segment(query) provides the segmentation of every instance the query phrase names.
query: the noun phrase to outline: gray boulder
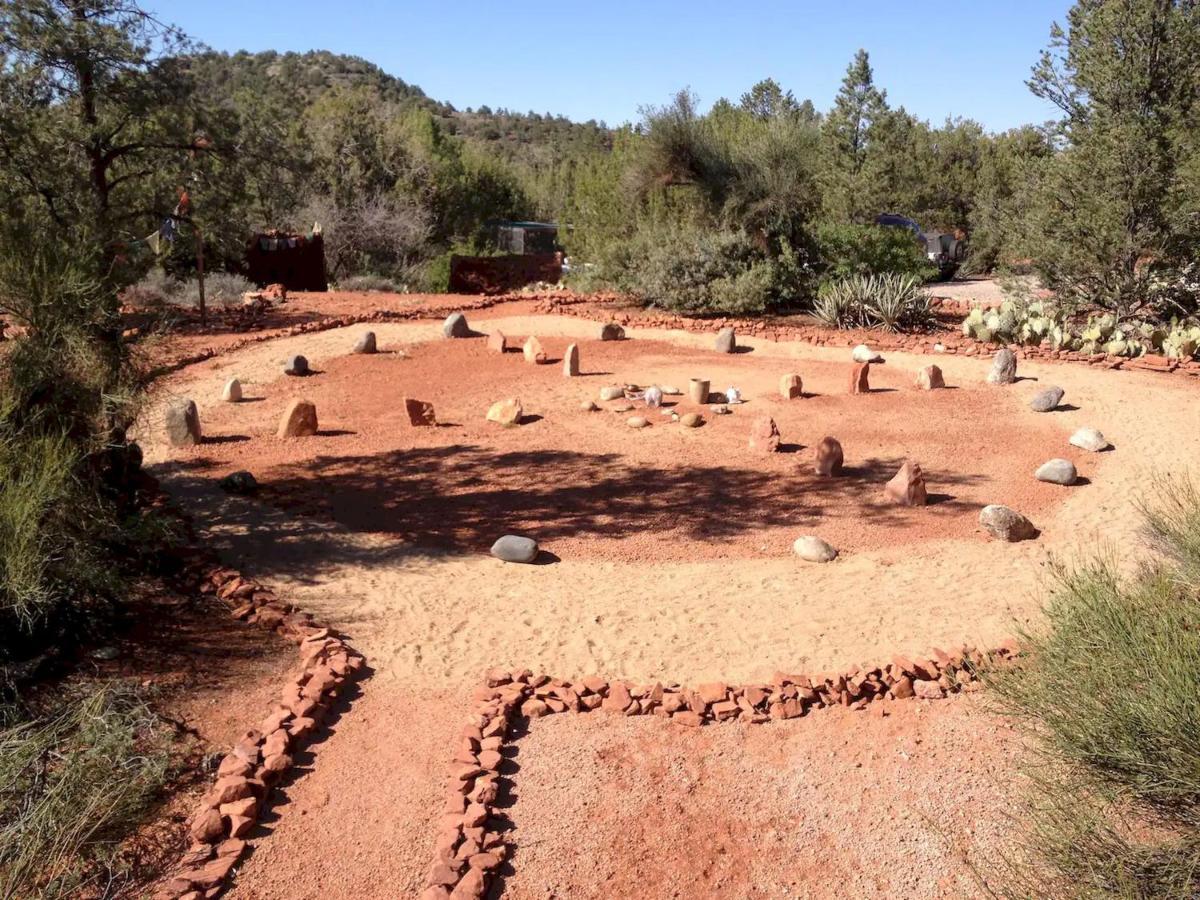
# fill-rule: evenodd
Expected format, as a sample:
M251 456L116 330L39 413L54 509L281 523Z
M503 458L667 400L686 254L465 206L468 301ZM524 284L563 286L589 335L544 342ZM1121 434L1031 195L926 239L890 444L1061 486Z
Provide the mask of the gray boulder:
M460 312L454 312L447 317L444 321L442 330L445 338L464 338L470 336L470 329L464 314Z
M1092 452L1100 452L1108 449L1111 445L1100 431L1094 428L1084 427L1074 432L1068 442L1074 446Z
M995 354L992 368L987 377L987 382L994 384L1008 384L1016 381L1017 361L1015 354L1007 348L1003 348Z
M1035 473L1035 478L1040 481L1066 486L1074 484L1078 478L1076 467L1071 461L1060 458L1056 458L1048 461L1038 468Z
M372 331L368 331L360 337L353 347L353 353L358 354L373 354L377 352L376 334Z
M1002 541L1014 542L1035 538L1038 531L1025 516L1006 506L1000 505L988 505L981 510L979 522L992 537Z
M537 542L531 538L513 535L505 535L498 539L492 546L490 551L493 556L506 562L521 563L531 563L536 559L539 549Z
M730 327L720 329L715 342L715 348L718 352L725 353L733 353L736 346L736 337L734 329Z
M1066 392L1061 388L1056 386L1052 386L1037 393L1030 402L1030 408L1037 412L1049 412L1057 408L1063 397Z
M202 436L198 409L194 401L184 398L174 402L167 407L165 414L165 428L168 440L172 446L192 446L200 443Z
M309 364L306 358L302 355L297 354L289 358L284 369L285 374L292 376L305 376L310 374Z
M793 550L796 555L809 562L824 563L829 562L837 557L838 551L827 542L817 536L802 536L793 543Z

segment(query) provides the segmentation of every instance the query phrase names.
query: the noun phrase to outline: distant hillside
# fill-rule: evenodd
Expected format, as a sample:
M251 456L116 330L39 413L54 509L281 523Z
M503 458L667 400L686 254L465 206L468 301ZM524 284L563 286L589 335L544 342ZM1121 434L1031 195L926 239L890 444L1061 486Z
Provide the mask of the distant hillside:
M364 86L377 93L383 102L418 106L436 117L447 132L481 144L506 157L532 163L546 163L590 149L610 149L613 132L601 122L575 123L564 117L533 112L523 113L486 107L459 111L451 104L428 98L419 87L409 84L361 58L321 51L279 53L274 51L255 53L240 51L235 54L208 52L194 56L193 65L197 75L219 93L232 93L246 88L260 91L269 86L295 93L302 104L312 103L325 92L336 88Z

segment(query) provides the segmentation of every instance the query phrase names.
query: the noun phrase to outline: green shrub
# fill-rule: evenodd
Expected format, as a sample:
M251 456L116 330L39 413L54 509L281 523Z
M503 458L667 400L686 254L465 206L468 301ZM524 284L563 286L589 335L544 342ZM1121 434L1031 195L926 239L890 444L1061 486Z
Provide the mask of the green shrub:
M66 698L54 711L0 727L0 898L32 897L53 898L79 895L87 886L112 888L120 839L131 832L164 783L168 768L167 737L160 720L129 690L106 685L83 696Z
M205 276L204 284L206 305L211 307L224 306L236 306L242 304L242 294L256 290L256 285L240 275L222 272L215 272ZM186 282L178 296L180 302L187 306L197 307L199 303L199 281L194 279Z
M814 316L827 325L836 328L880 328L893 332L912 330L927 326L933 318L930 298L921 289L918 279L910 275L888 274L865 276L850 276L823 284L814 303Z
M870 225L852 225L823 223L817 227L815 236L823 281L837 281L854 275L863 276L885 274L909 275L921 282L936 275L936 267L929 263L914 235L908 229Z
M1036 749L1030 814L1030 869L1024 872L1039 896L1195 896L1200 887L1200 651L1198 575L1200 571L1200 494L1188 480L1165 482L1161 499L1148 511L1148 523L1160 556L1130 577L1120 576L1116 559L1101 558L1074 568L1059 567L1046 611L1046 625L1022 635L1028 654L1016 668L993 673L989 679L1004 707L1028 732Z

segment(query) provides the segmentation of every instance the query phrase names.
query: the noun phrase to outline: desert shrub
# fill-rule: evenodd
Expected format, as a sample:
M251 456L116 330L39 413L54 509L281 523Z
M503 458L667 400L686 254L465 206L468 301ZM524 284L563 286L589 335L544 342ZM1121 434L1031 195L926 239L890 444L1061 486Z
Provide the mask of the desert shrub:
M936 268L929 263L912 233L903 228L866 225L835 224L826 222L817 227L815 237L823 281L835 281L856 275L861 276L884 274L909 275L922 282L936 274Z
M813 314L826 325L837 328L875 327L894 332L911 330L927 326L932 318L930 299L921 289L919 280L915 276L899 274L868 275L855 275L822 284L814 304Z
M1029 856L1024 873L1037 896L1195 896L1200 889L1200 643L1200 629L1196 628L1200 565L1200 494L1188 479L1164 482L1146 517L1159 556L1131 576L1121 576L1116 558L1101 557L1072 568L1059 565L1045 612L1045 625L1021 635L1029 653L1016 668L992 674L990 681L1003 707L1029 732L1035 752L1029 826Z
M122 291L122 301L135 309L148 310L161 309L174 302L182 287L181 283L156 265L139 281Z
M337 285L338 289L346 291L365 292L373 291L395 293L402 289L390 278L375 274L361 274L340 279Z
M135 694L117 686L102 686L80 696L66 698L52 711L0 725L0 897L75 897L89 885L113 881L119 841L151 803L164 782L168 768L167 742L161 722Z
M206 305L214 307L219 306L233 306L242 304L242 295L257 288L252 282L237 274L221 272L206 274L204 281ZM180 302L189 307L197 307L199 303L199 281L194 279L187 282L178 296Z

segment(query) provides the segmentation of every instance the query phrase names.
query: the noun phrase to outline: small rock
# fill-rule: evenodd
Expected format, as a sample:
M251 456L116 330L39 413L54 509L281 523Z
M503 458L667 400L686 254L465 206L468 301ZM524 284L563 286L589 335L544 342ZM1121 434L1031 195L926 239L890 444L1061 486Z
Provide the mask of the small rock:
M519 398L508 398L492 404L487 411L486 419L506 427L511 427L519 424L523 415L523 408Z
M779 387L780 395L786 400L798 399L803 397L803 383L800 375L796 374L788 374L781 377Z
M802 559L811 562L824 563L829 562L837 557L838 551L823 539L815 536L802 536L793 543L793 552Z
M736 337L734 329L730 327L720 329L715 342L715 348L718 352L725 353L734 353L736 346Z
M617 341L625 339L624 329L619 325L615 323L606 323L601 327L600 334L600 341Z
M301 377L309 375L311 371L307 359L302 355L297 354L289 358L284 367L284 373L290 376Z
M1037 393L1030 402L1030 408L1037 412L1049 412L1057 408L1063 397L1065 392L1061 387L1053 386Z
M600 401L609 401L619 399L624 397L624 389L616 386L605 386L600 389L599 394Z
M634 416L627 419L626 423L629 427L638 429L647 427L649 424L648 420L640 416Z
M526 362L532 364L542 364L546 362L547 356L539 340L534 336L530 336L523 346L523 354Z
M680 424L685 427L690 428L695 428L700 427L704 422L704 418L698 413L692 412L683 415L680 419Z
M1069 444L1091 452L1100 452L1108 449L1110 445L1101 432L1095 428L1083 427L1074 432L1069 440Z
M870 362L856 363L851 372L849 388L849 394L866 394L870 392L869 379Z
M645 404L648 408L660 408L662 404L663 394L659 388L653 386L646 389L643 396Z
M682 395L682 391L674 386L664 385L659 388L664 396L678 396Z
M919 699L934 700L943 699L945 695L944 688L935 680L930 680L916 679L912 684L914 696Z
M242 401L243 397L243 392L240 380L236 378L232 378L225 383L221 398L226 402L237 403Z
M1001 540L1013 542L1034 538L1037 534L1037 530L1027 518L1009 507L1001 505L988 505L981 510L979 521L992 537Z
M373 354L377 352L377 345L376 336L373 331L367 331L358 340L353 347L352 352L356 354Z
M863 343L855 347L852 352L852 358L855 363L880 363L884 362L883 357Z
M491 547L491 555L506 562L521 563L532 563L537 557L539 550L537 542L531 538L513 535L505 535L498 539Z
M626 403L622 403L612 408L613 413L621 414L633 411L634 407L632 404Z
M599 411L600 407L596 403L590 400L585 400L581 402L580 407L582 411L589 412Z
M918 389L927 391L946 388L942 371L937 365L931 364L920 369L917 376L915 384Z
M462 312L453 312L444 321L442 329L445 338L464 338L470 336L470 329L465 316Z
M502 354L506 352L508 348L506 336L501 331L497 330L490 333L488 337L486 346L489 351L500 353Z
M1015 354L1007 348L1002 348L994 355L992 368L987 377L987 382L994 384L1008 384L1016 381L1017 361Z
M1039 467L1035 473L1035 478L1040 481L1066 486L1073 485L1077 479L1077 469L1071 461L1059 457L1048 461Z
M779 430L773 419L768 416L762 416L755 419L752 424L749 439L749 448L753 451L764 453L773 453L778 451L780 440Z
M570 344L565 351L563 365L563 374L566 378L580 375L580 362L578 346L575 344Z
M411 426L426 427L437 426L433 404L428 402L406 397L402 401Z
M925 482L919 465L912 461L905 461L897 473L887 484L884 489L884 493L887 498L898 504L911 507L925 505L927 501L927 494Z
M281 418L277 433L278 437L283 438L299 437L315 435L318 429L318 423L315 405L310 400L296 399L289 404Z
M250 495L256 493L259 485L251 472L243 470L238 470L227 475L218 482L219 487L226 492L238 495Z
M716 404L709 408L714 415L727 415L731 414L731 410L725 404Z
M198 408L194 401L185 398L176 401L167 407L165 413L165 430L170 444L174 446L192 446L200 443L202 436Z
M839 474L842 470L844 462L844 456L842 446L838 440L830 436L825 436L817 446L815 452L815 462L814 467L816 474L823 476L831 476Z

